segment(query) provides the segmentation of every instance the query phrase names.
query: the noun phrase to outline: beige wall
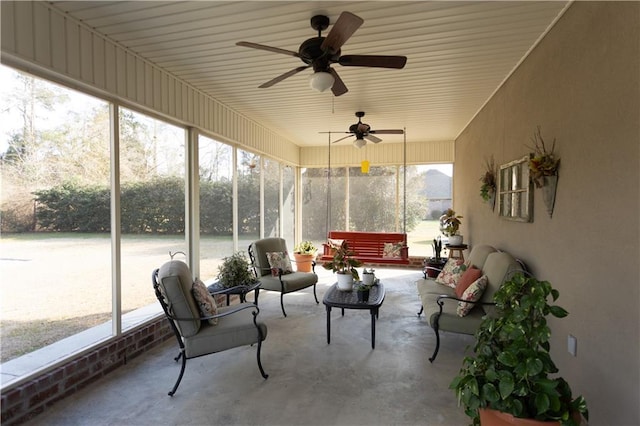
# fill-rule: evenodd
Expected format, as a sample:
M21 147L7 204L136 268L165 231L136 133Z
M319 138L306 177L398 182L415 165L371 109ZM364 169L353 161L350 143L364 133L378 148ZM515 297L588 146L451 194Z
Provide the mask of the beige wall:
M640 353L639 349L640 329L639 302L640 265L640 173L640 2L576 2L572 6L456 140L455 175L455 209L466 218L462 230L470 244L488 243L522 258L539 278L549 280L560 292L559 304L571 313L566 319L552 321L552 354L563 376L568 380L576 394L583 394L589 405L592 425L640 425ZM498 164L522 157L537 125L541 126L543 138L557 139L556 152L562 158L555 209L552 219L547 215L539 188L534 193L534 222L520 223L500 219L479 197L479 179L483 170L483 158L493 155ZM577 358L567 354L567 334L576 335L578 342Z

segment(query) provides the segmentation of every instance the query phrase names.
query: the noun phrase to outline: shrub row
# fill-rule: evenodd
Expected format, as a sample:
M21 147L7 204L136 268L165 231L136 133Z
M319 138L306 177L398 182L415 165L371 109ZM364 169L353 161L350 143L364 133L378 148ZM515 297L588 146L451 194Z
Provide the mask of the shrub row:
M185 203L184 180L180 178L158 178L150 181L122 184L120 200L122 232L135 234L148 233L183 234L185 227ZM36 200L36 219L40 230L67 232L110 232L110 192L108 188L93 186L81 186L70 182L63 185L35 192ZM232 183L225 181L218 182L202 182L200 188L200 228L202 234L213 235L232 235ZM239 209L243 217L240 232L258 233L260 224L259 215L258 190L251 182L239 183ZM267 213L266 217L278 216Z

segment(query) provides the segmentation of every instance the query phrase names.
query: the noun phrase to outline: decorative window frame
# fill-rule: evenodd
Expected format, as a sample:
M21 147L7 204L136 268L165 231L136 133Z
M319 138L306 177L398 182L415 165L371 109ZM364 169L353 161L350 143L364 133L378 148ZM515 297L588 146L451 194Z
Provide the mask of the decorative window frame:
M530 154L521 158L499 166L498 181L498 190L499 216L509 220L524 222L533 222L533 193L529 167Z

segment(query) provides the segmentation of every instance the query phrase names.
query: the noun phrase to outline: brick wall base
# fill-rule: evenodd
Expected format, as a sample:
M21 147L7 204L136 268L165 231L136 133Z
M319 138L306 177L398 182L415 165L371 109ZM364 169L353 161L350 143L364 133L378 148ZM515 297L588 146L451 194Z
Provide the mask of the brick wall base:
M164 316L157 320L108 342L90 352L75 358L69 359L67 363L29 381L8 389L4 389L1 398L1 422L3 426L7 426L21 424L41 413L58 401L74 393L97 380L136 357L167 340L175 338L167 320Z

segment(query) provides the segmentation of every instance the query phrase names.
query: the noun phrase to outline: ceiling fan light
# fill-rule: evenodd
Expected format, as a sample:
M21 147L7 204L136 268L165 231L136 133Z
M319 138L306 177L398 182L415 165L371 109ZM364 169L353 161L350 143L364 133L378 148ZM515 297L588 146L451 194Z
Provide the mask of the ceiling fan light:
M366 140L362 139L356 139L354 142L354 146L358 147L356 148L361 148L365 146L367 142Z
M309 81L311 88L319 92L323 92L329 89L333 86L335 79L333 75L328 72L318 71L310 76Z

